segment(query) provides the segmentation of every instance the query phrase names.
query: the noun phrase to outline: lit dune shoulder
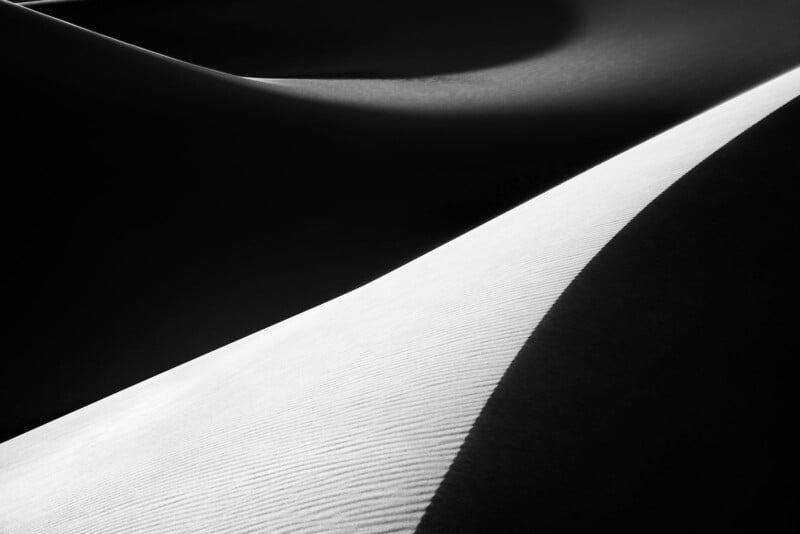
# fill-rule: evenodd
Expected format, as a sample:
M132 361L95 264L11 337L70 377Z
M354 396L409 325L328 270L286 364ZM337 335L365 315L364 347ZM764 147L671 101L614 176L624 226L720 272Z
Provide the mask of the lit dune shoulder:
M654 199L707 157L800 93L800 70L794 70L710 110L607 161L367 285L116 394L0 445L0 530L11 533L88 532L388 532L414 531L490 395L543 317L592 258Z

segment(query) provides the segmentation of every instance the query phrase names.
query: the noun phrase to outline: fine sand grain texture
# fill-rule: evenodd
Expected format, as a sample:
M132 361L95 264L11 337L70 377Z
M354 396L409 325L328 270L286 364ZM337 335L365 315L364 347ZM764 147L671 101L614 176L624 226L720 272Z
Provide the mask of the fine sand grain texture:
M704 113L621 154L365 286L107 398L0 445L0 530L11 533L88 532L369 532L414 530L485 402L536 325L579 272L633 217L677 180L732 139L800 93L800 70L794 70Z

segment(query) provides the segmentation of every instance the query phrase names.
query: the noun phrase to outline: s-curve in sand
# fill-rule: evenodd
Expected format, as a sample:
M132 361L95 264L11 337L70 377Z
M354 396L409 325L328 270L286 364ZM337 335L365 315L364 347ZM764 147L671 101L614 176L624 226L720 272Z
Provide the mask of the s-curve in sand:
M46 0L21 3L27 7L159 54L261 82L265 92L354 106L417 112L483 113L502 111L533 113L564 107L628 104L664 106L701 101L707 106L793 66L800 44L795 22L800 15L800 6L791 0L763 0L759 2L731 2L727 0L552 0L533 2L430 1L410 0L386 16L374 2L351 0L335 3L310 0L298 4L239 0L160 1Z
M579 272L619 230L676 180L752 125L800 94L799 68L724 103L609 160L365 286L107 398L0 445L0 530L11 533L88 532L381 532L413 531L489 395L542 317Z

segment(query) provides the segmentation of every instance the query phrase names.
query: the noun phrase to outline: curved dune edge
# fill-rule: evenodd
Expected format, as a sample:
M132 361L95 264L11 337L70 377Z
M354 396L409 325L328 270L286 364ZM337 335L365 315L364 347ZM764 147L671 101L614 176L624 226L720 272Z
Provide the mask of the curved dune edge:
M16 133L7 149L12 168L33 169L53 185L43 207L39 181L18 180L26 215L46 214L42 224L58 221L53 231L15 232L9 236L25 254L12 254L22 261L8 306L15 309L15 386L4 391L13 409L5 417L1 442L359 286L708 107L723 95L676 109L673 101L637 109L601 105L479 117L382 112L275 95L257 84L158 57L1 1L0 6L0 62L6 64L4 92L15 103L4 116L5 129ZM208 291L198 292L150 262L147 278L169 284L162 290L130 275L143 259L138 247L157 253L166 266L184 265ZM263 170L266 158L278 183L285 182L290 201L246 193L264 183L252 169ZM151 212L164 214L172 229L153 240L140 233L137 220ZM112 249L122 258L101 288L92 274ZM75 223L84 227L80 253L63 235ZM311 190L296 181L297 161L303 162L304 174L315 176ZM164 243L178 233L196 241L177 249ZM132 229L131 238L118 242L113 228L117 223ZM234 168L239 175L215 193L217 177L230 175ZM346 163L349 170L331 181L328 167ZM232 260L248 270L247 281L228 267ZM202 237L206 227L221 238L216 245ZM187 204L175 211L169 198L186 198ZM295 228L318 228L298 240ZM83 177L77 183L58 179L66 173ZM219 218L199 206L220 206ZM18 228L15 213L7 212L10 228ZM133 327L139 330L132 343L123 342ZM233 258L229 254L231 241L242 244ZM119 209L99 199L112 194ZM386 183L394 183L391 195L382 194ZM207 261L191 262L195 254L204 255ZM38 322L45 321L51 328L41 331ZM298 250L310 261L294 259ZM180 220L197 220L188 228ZM318 264L332 266L320 274Z
M784 312L795 303L792 250L785 245L796 227L794 186L800 167L795 144L800 132L800 98L795 98L702 161L640 212L586 266L541 320L487 401L419 525L417 533L554 532L631 532L672 533L685 530L717 532L790 532L795 519L794 476L790 466L798 446L786 421L793 420L796 390L793 355L785 349L794 343L794 318Z
M105 35L82 27L67 21L37 11L28 6L28 2L13 3L9 0L0 0L0 7L9 10L9 14L17 16L23 24L38 19L40 24L42 21L59 26L59 30L67 29L75 33L70 35L90 36L98 45L103 42L111 43L116 47L128 52L134 52L138 55L153 59L161 63L180 66L181 68L214 78L221 78L228 82L237 82L243 78L231 74L197 65L128 43L111 36ZM41 0L46 2L50 0ZM60 0L51 0L57 2Z
M592 257L633 217L677 179L744 130L800 93L800 68L725 103L590 170L366 286L151 379L0 445L0 527L7 532L129 532L186 530L216 532L408 531L414 529L465 437L499 379L547 310Z
M590 0L569 2L581 21L574 35L567 41L530 58L474 71L419 78L367 79L247 78L264 84L278 93L334 103L385 109L431 112L485 112L535 110L556 107L611 105L621 102L649 105L700 99L713 103L792 67L799 61L800 39L791 21L800 16L800 5L779 1L761 4L700 2L693 3L616 1L600 2Z
M264 83L277 92L338 103L381 108L440 112L479 111L530 111L555 107L608 106L624 102L628 105L662 105L698 99L714 103L793 67L799 62L800 39L792 21L800 17L800 5L782 0L752 4L711 1L689 2L618 0L573 0L568 3L579 22L573 35L564 42L529 58L474 71L421 78L391 79L324 79L250 78Z
M800 5L789 0L768 0L757 4L744 2L734 3L717 0L698 2L679 2L661 1L642 3L635 0L571 0L567 3L579 21L575 34L564 42L529 58L478 70L417 78L358 79L346 75L341 79L321 78L243 77L227 74L231 78L252 81L268 92L308 100L360 107L434 113L525 111L581 106L606 106L621 103L643 105L678 105L686 101L714 102L795 66L799 60L800 40L794 21L800 14ZM47 16L26 7L38 16Z
M307 0L298 5L258 0L161 0L157 2L119 0L111 3L100 0L47 0L22 3L27 7L142 47L193 63L244 76L302 77L311 76L404 78L475 70L534 55L568 38L574 25L570 1L553 0L525 3L502 0L489 4L472 0L439 0L433 3L422 0L413 0L389 9L366 0L345 0L334 5L322 0Z

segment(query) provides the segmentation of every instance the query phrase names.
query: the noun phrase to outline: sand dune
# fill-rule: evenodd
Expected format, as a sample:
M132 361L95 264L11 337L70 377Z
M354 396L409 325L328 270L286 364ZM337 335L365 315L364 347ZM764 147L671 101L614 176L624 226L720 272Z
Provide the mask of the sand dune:
M657 3L650 14L623 4L595 15L591 4L571 3L573 29L539 50L536 37L529 48L482 58L479 73L493 72L492 61L505 74L473 86L499 96L495 101L449 99L452 113L437 113L437 78L420 86L422 102L408 106L337 103L333 93L306 99L298 89L266 85L142 49L0 0L0 58L5 82L0 89L7 106L4 115L6 168L11 169L7 194L19 209L3 212L5 239L14 275L6 307L14 310L9 353L17 354L9 373L18 380L0 393L8 405L26 406L3 419L0 440L9 438L362 285L594 165L800 61L789 51L797 32L786 32L794 5L744 3L714 13L709 3ZM573 59L595 64L595 50L574 48L574 42L597 45L614 41L619 46L597 49L620 54L613 68L582 70L573 88L558 72L574 69ZM531 105L501 95L514 83L513 68L535 69L543 62L551 66L525 83L524 94L540 103ZM706 24L708 41L675 61L655 62L665 50L680 51L684 40L699 42ZM370 83L396 85L394 80L371 79ZM471 61L472 55L446 61Z
M790 520L789 427L788 319L775 311L787 302L792 224L788 176L797 174L790 147L798 101L761 120L800 93L797 69L684 122L688 118L799 64L798 2L578 0L528 3L409 2L395 9L362 1L325 2L60 0L13 4L0 0L0 58L8 199L17 209L4 211L4 242L14 271L6 301L10 318L3 422L0 448L0 532L584 531L605 526L619 530L741 529L778 531ZM267 325L273 326L162 374L157 374Z
M629 106L663 105L670 100L681 101L707 98L735 87L740 90L796 65L800 41L793 22L800 17L800 7L794 2L782 0L756 4L745 2L733 3L722 1L678 2L595 1L566 1L574 24L570 33L552 46L524 58L473 71L421 78L380 80L358 79L293 79L257 78L284 93L348 104L422 111L462 113L471 110L511 110L515 113L534 113L543 109L595 106L612 106L624 101Z
M704 113L617 156L365 286L0 445L3 464L0 474L0 525L7 532L87 532L197 531L222 532L409 531L415 528L484 404L529 336L573 279L623 227L669 186L738 135L800 93L800 70L795 70Z
M45 0L22 3L33 9L145 48L187 61L234 74L253 76L319 75L348 76L356 75L401 77L431 75L474 69L528 56L567 38L573 25L569 4L551 0L533 3L521 3L504 0L492 4L470 1L441 0L437 2L410 1L387 12L383 6L363 0L348 0L334 4L317 0L298 3L237 0L177 0L147 1Z
M527 3L511 2L434 2L406 3L386 17L375 3L352 0L334 5L325 2L295 4L263 2L206 0L202 3L177 0L153 2L85 0L46 0L23 5L171 57L265 82L269 91L344 104L429 112L451 112L509 110L530 112L544 108L613 104L622 101L638 106L660 101L707 98L746 88L796 65L800 41L795 28L800 9L792 0L772 0L756 3L719 0L694 1L578 0Z
M491 395L422 519L417 532L642 532L672 533L688 528L711 532L793 531L796 473L792 466L798 442L791 424L795 403L792 344L794 332L790 310L795 299L792 252L784 245L797 234L793 193L800 166L795 154L800 128L800 99L796 98L697 165L638 214L583 269L542 319Z

